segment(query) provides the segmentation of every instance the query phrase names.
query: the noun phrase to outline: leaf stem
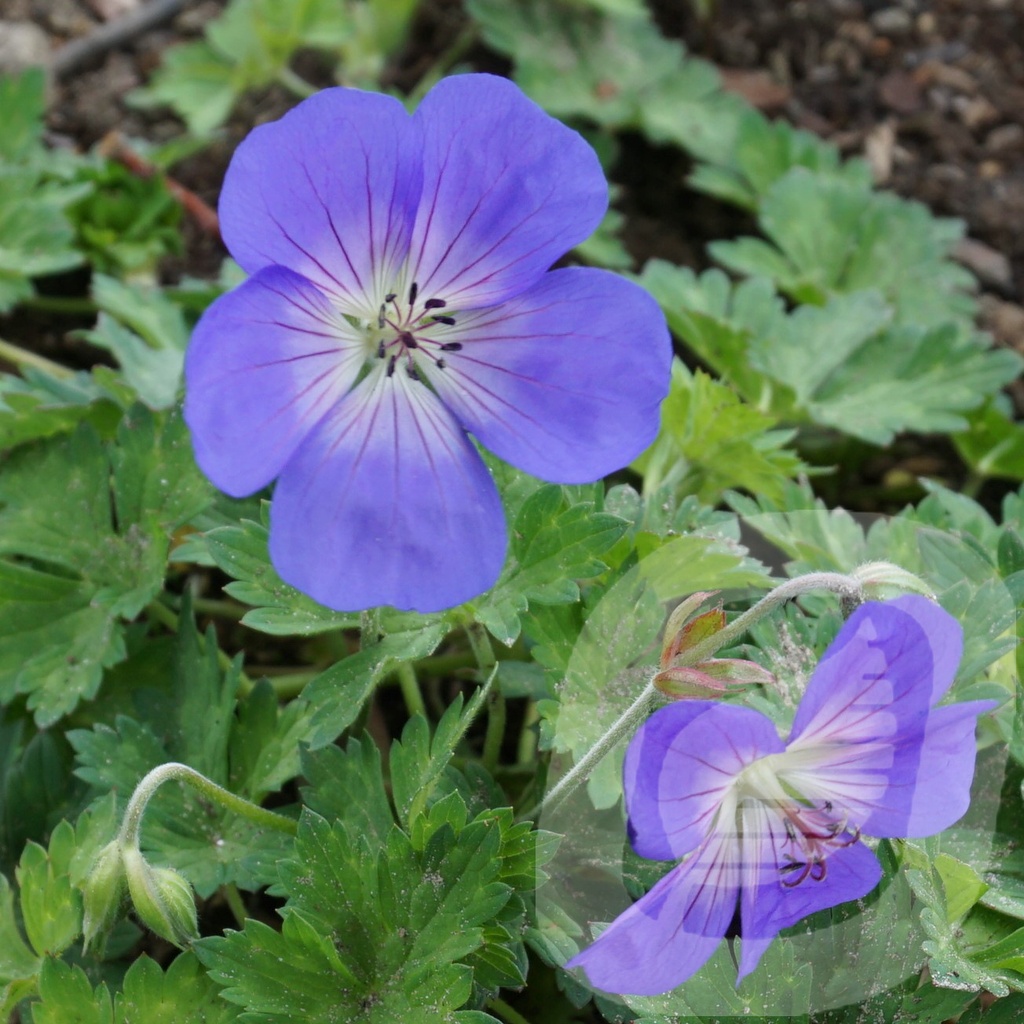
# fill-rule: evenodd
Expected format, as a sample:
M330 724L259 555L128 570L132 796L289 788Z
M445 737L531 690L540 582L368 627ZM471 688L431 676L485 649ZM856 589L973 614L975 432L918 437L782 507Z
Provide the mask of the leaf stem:
M234 883L228 883L223 885L221 890L228 907L240 929L244 926L245 922L250 916L245 906L240 893L237 887Z
M74 376L74 371L42 356L0 339L0 359L10 363L20 369L31 368L41 371L57 379L68 379Z
M280 69L277 76L278 82L295 95L302 99L308 98L316 93L318 89L286 66Z
M510 1024L531 1024L528 1020L505 1001L497 997L492 997L487 1004L489 1008Z
M855 577L833 572L819 572L808 574L783 582L754 605L720 630L681 654L678 660L681 665L691 666L706 660L741 636L756 622L785 602L813 590L829 590L838 594L845 602L860 603L865 597L863 584ZM639 727L661 695L651 681L647 683L639 695L566 775L561 778L541 801L520 817L536 821L538 815L560 802L582 785L596 766L621 740Z
M397 667L395 671L407 710L410 717L420 715L426 719L427 711L422 694L420 690L415 670L412 664L408 662L402 662Z

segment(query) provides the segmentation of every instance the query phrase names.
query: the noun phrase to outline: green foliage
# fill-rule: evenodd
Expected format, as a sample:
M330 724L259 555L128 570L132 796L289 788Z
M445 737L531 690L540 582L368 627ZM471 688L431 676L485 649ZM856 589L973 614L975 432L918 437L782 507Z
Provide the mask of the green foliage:
M852 187L867 190L871 185L870 169L859 159L841 163L837 146L810 132L795 128L786 121L771 122L755 111L750 109L740 116L733 146L717 162L699 164L687 181L692 187L747 209L756 210L773 184L794 167L805 168L823 179L834 178L847 181Z
M965 334L952 323L931 327L892 324L892 311L877 291L865 290L830 297L821 305L803 305L788 313L768 280L757 276L733 286L720 271L710 270L699 276L688 270L654 260L646 266L641 281L659 300L673 330L751 403L770 412L780 421L818 423L877 444L887 444L898 431L938 432L966 427L964 413L980 404L1018 374L1023 362L1012 352L990 350L981 335Z
M88 186L70 186L50 171L41 141L42 116L45 108L45 80L41 69L32 69L12 77L0 76L0 205L0 314L34 293L32 278L61 271L80 265L84 258L73 246L74 231L65 211L88 191Z
M140 106L171 105L195 134L207 134L227 119L238 98L246 92L278 82L304 95L308 87L289 70L292 58L299 49L317 49L338 58L340 79L344 84L372 88L384 67L384 58L400 44L415 6L414 0L299 0L283 4L273 0L231 0L223 14L207 26L204 40L171 48L149 86L132 94L132 101Z
M159 420L139 406L122 421L115 444L104 445L92 428L84 424L70 437L20 449L6 462L0 483L0 700L9 701L18 693L25 694L39 724L51 724L97 692L104 670L125 657L123 620L134 618L161 589L171 530L201 509L208 499L207 485L197 473L180 416Z
M175 404L179 393L189 332L181 309L157 288L125 284L117 279L97 273L93 278L92 290L99 312L95 328L82 333L85 340L112 353L121 367L121 377L151 409L167 409ZM98 367L94 374L99 381L109 380L114 387L117 379Z
M737 487L772 497L781 497L783 484L797 475L804 468L799 458L785 446L792 437L791 431L774 430L775 420L740 399L732 389L701 372L691 373L679 359L673 362L671 389L662 407L660 434L654 443L633 465L643 475L646 492L653 493L660 485L669 488L677 495L695 494L703 503L714 504L726 489Z
M163 178L158 175L142 178L117 162L95 161L83 166L76 174L74 181L89 184L89 193L70 206L67 212L76 232L75 245L98 271L105 273L127 273L153 269L160 257L182 252L182 240L180 232L181 208L169 192Z
M542 835L514 822L509 812L486 810L472 818L456 789L430 803L427 798L462 729L459 709L451 709L428 748L423 748L425 723L413 718L402 744L392 750L393 779L409 787L401 806L420 808L406 831L394 822L380 774L380 759L369 745L350 742L346 751L330 748L311 756L307 769L313 782L309 803L331 813L329 819L306 809L291 858L280 866L281 887L287 898L281 932L250 920L243 931L198 942L197 951L228 1000L246 1008L246 1019L271 1022L291 1020L448 1021L483 1022L488 1016L470 1007L475 984L483 989L523 982L524 962L521 935L525 906L519 893L531 891L539 881L538 867L553 851ZM360 799L337 799L339 782ZM423 770L410 771L413 758Z
M169 760L188 764L214 782L258 803L299 773L299 746L309 735L308 715L302 701L279 710L269 684L260 684L242 701L238 696L240 680L237 662L224 671L219 665L214 635L199 636L186 610L163 688L147 694L138 719L119 715L111 725L100 724L91 730L72 730L67 736L77 752L78 774L99 794L130 794L144 774ZM181 871L203 897L229 881L251 890L274 879L274 862L289 841L278 833L270 833L183 788L163 787L153 799L147 815L144 842L153 864Z
M894 307L897 322L933 328L949 321L970 322L975 304L963 294L974 284L971 274L947 258L950 247L963 235L961 222L935 218L926 207L885 192L871 191L864 183L826 174L815 174L798 165L769 187L759 205L759 225L769 241L752 238L715 242L708 248L714 258L731 270L747 275L763 275L775 280L782 291L799 302L824 305L829 297L877 288Z
M607 567L600 559L625 532L627 524L616 516L599 511L600 492L593 492L590 500L574 501L570 490L554 485L544 485L533 492L522 504L510 525L510 552L501 576L493 588L474 604L474 615L501 643L510 644L519 636L521 616L531 603L550 604L570 603L579 597L578 581L596 576Z
M718 74L709 63L689 57L681 43L663 37L644 11L631 7L623 13L609 9L586 11L568 3L531 0L511 4L496 0L468 0L467 10L478 23L488 44L514 58L516 83L551 114L564 119L584 119L610 130L640 129L657 142L673 143L708 157L722 157L729 152L742 107L737 99L721 89Z

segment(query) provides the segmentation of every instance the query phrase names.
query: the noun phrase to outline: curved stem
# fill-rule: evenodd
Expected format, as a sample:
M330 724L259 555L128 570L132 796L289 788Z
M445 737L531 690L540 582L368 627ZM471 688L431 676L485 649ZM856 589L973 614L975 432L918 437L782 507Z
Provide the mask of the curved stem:
M863 584L854 577L832 572L819 572L804 575L782 583L722 629L681 654L677 660L680 665L691 666L701 663L741 636L755 623L783 603L809 591L825 589L837 593L845 601L858 604L865 599ZM660 694L652 682L648 682L641 693L585 755L555 785L543 799L521 817L530 819L564 799L585 782L591 772L609 751L645 720Z
M270 828L293 836L297 834L298 824L292 819L268 810L232 793L208 779L197 771L181 763L169 762L152 770L139 782L127 806L116 841L121 847L138 848L142 818L149 801L158 788L167 781L176 780L186 783L207 798L238 814L260 827Z

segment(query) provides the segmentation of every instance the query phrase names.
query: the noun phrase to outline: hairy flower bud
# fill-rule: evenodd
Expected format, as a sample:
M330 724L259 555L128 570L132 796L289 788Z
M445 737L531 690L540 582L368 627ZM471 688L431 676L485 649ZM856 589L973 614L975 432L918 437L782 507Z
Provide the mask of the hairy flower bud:
M180 948L184 948L198 937L196 909L191 885L182 875L172 869L149 866L137 848L123 850L123 860L130 896L140 921L158 935Z
M107 844L98 854L82 887L83 899L83 919L84 949L88 949L95 940L104 936L116 921L120 913L126 890L125 870L119 845L116 840Z

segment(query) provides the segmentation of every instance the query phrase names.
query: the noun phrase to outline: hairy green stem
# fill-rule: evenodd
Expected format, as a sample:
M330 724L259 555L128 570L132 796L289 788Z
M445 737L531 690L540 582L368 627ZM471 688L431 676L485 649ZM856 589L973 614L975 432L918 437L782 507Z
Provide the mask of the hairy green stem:
M720 630L681 654L676 660L679 665L691 666L707 660L719 650L741 637L751 626L786 601L813 590L829 590L839 594L844 601L860 603L865 597L863 586L857 578L838 573L821 572L803 575L782 583L749 609ZM582 785L596 766L623 738L636 730L647 717L661 695L652 682L648 682L639 695L585 755L555 785L543 799L521 817L531 819L560 802Z
M176 780L186 783L205 797L238 814L259 827L269 828L295 836L298 829L297 821L265 809L223 788L188 766L180 763L168 762L150 771L136 786L125 812L117 838L120 848L138 848L142 819L148 802L159 787L167 781Z

